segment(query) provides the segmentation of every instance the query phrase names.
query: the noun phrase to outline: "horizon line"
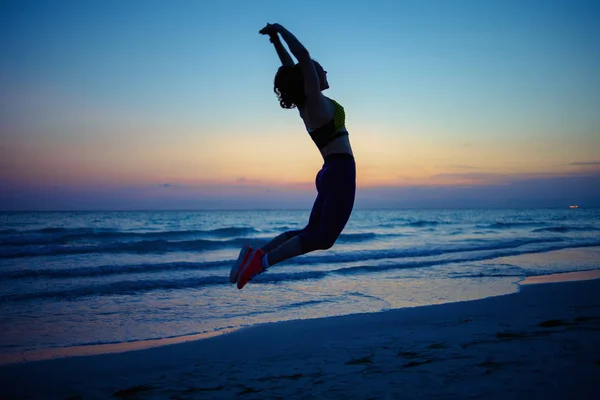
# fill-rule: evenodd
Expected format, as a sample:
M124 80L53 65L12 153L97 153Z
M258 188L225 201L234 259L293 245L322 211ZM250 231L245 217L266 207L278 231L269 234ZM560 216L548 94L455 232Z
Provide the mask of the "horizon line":
M216 208L202 208L162 209L158 208L138 209L74 209L70 210L64 209L40 209L4 210L0 209L0 213L42 213L46 212L50 213L57 212L73 213L94 212L204 212L208 211L213 212L232 212L256 211L260 212L271 211L310 211L312 207L304 208L226 208L222 209ZM429 207L425 206L421 207L355 207L353 211L388 211L411 210L514 210L521 210L525 209L530 210L534 209L541 210L570 210L593 209L600 209L600 206L587 206L583 207L580 205L575 209L570 208L568 204L567 206L550 206L540 207L532 206L510 207L496 207L492 206L464 207L457 206L451 207Z

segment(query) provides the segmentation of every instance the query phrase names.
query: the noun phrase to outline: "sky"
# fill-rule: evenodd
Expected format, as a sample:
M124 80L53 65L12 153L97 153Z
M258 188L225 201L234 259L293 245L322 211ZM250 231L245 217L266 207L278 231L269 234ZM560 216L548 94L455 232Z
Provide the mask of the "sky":
M306 132L296 110L281 109L273 92L273 77L280 63L269 40L257 32L268 22L276 22L291 30L328 72L330 88L324 93L343 105L357 166L357 208L423 207L537 207L600 206L600 3L593 1L513 1L437 0L348 2L343 0L290 2L227 0L183 1L15 1L0 1L0 210L196 209L227 208L310 208L316 193L314 179L324 160Z

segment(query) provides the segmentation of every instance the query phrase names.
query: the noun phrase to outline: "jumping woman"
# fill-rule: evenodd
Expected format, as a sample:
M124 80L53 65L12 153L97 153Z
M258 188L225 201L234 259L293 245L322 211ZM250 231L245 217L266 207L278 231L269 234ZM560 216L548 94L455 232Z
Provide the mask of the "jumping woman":
M237 284L238 289L242 289L253 277L265 271L270 267L285 260L317 250L324 250L332 247L341 233L350 217L354 205L356 185L356 170L354 157L345 125L344 107L321 93L329 87L326 72L318 62L314 61L308 51L295 36L279 24L267 24L259 33L270 37L282 64L277 71L274 81L274 91L282 108L287 109L297 108L311 139L315 143L324 159L322 167L316 176L317 196L312 208L308 223L303 229L282 233L260 248L254 249L248 245L244 246L230 272L230 281ZM294 63L281 41L279 35L284 39L298 63Z

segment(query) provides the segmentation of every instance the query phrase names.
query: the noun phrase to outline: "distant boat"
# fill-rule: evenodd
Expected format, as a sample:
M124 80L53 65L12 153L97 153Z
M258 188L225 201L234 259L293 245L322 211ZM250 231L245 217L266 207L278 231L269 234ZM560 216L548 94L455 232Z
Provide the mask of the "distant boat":
M569 208L572 209L576 209L580 207L577 205L570 205Z

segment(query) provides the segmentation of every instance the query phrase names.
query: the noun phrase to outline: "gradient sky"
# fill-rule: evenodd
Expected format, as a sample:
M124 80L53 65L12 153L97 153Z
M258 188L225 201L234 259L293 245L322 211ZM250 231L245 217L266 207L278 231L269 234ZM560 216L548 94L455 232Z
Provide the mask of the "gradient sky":
M346 109L347 124L358 165L357 207L473 207L600 206L600 3L593 1L471 1L437 0L348 2L343 0L293 2L225 0L189 1L3 1L0 5L0 209L291 208L309 208L315 195L314 177L323 162L295 110L281 110L271 87L279 61L268 39L257 32L268 22L279 22L293 32L327 70L331 88L325 94L339 101Z

